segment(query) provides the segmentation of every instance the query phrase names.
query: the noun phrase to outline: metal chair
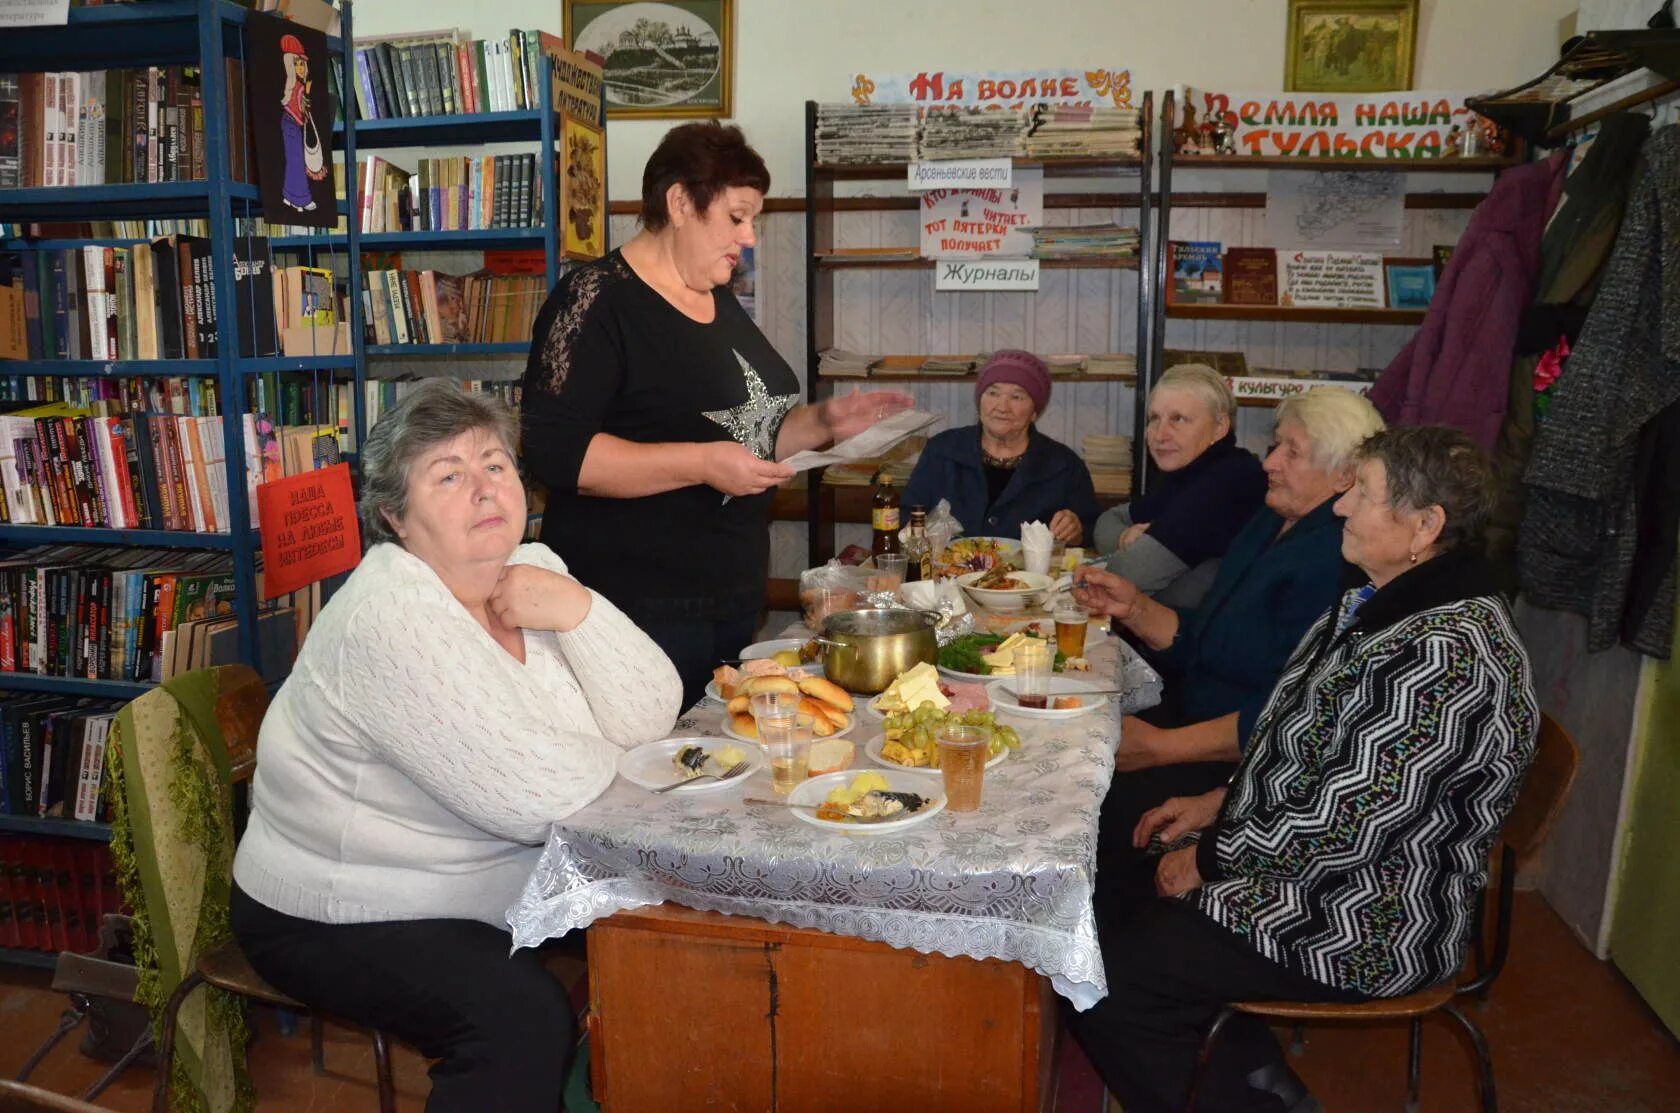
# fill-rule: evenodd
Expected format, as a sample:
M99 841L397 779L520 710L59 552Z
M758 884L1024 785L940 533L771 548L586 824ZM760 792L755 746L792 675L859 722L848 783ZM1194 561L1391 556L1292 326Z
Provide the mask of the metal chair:
M5 1080L0 1082L0 1113L109 1113L108 1107L95 1106L85 1101L59 1094L20 1082Z
M176 705L216 758L212 763L226 790L235 781L250 778L255 766L256 741L269 700L267 689L257 673L245 665L215 667L214 717L196 716L185 702ZM192 991L202 984L297 1013L308 1012L309 1007L269 986L252 968L237 943L231 940L205 949L194 955L164 1007L158 1050L158 1063L152 1106L154 1113L166 1113L180 1006ZM387 1039L381 1032L373 1032L380 1113L396 1113ZM316 1073L324 1072L321 1020L312 1017L312 1057ZM174 681L166 681L161 692L167 694ZM154 698L155 692L138 698Z
M1194 1113L1201 1079L1224 1025L1237 1013L1299 1025L1311 1021L1409 1020L1407 1112L1414 1113L1419 1103L1422 1019L1434 1011L1446 1014L1467 1033L1477 1056L1480 1101L1483 1113L1497 1113L1497 1100L1490 1052L1482 1031L1459 1007L1460 997L1482 999L1508 959L1517 866L1542 846L1572 787L1579 761L1578 749L1569 734L1549 716L1542 715L1536 753L1511 813L1490 855L1490 878L1485 901L1472 934L1468 977L1447 981L1406 996L1346 1004L1264 1001L1232 1003L1218 1014L1203 1041L1186 1109ZM1491 958L1487 958L1488 905L1493 909Z

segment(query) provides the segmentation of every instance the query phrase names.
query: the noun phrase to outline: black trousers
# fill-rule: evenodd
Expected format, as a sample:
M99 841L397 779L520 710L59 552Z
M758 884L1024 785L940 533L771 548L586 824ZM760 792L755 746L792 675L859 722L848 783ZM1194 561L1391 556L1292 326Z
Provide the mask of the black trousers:
M1352 1001L1360 997L1319 984L1274 962L1182 900L1157 897L1131 916L1099 926L1109 995L1084 1014L1066 1008L1067 1024L1126 1113L1180 1113L1185 1107L1202 1039L1223 1004L1238 1000ZM1249 1084L1251 1074L1285 1071L1281 1049L1264 1022L1239 1014L1225 1026L1198 1095L1197 1113L1276 1113L1285 1107L1274 1093Z
M529 948L512 953L509 933L478 921L443 919L330 925L285 915L260 904L235 886L231 898L231 928L255 970L277 989L331 1016L397 1036L433 1060L427 1113L461 1113L493 1109L506 1113L559 1113L565 1074L574 1043L575 1019L565 990Z
M735 657L743 647L752 642L757 628L758 616L754 614L726 620L634 617L637 623L673 662L684 686L682 708L685 712L700 700L716 666L724 659Z
M1101 810L1098 836L1096 894L1099 922L1116 920L1136 911L1155 897L1153 882L1159 848L1141 852L1131 848L1133 833L1141 815L1172 797L1200 795L1228 782L1235 765L1226 761L1169 765L1115 774Z

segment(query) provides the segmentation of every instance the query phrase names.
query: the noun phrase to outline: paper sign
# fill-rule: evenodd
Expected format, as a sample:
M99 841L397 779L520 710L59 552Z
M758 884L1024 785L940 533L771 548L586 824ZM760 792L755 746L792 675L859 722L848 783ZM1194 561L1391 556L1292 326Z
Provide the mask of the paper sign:
M69 0L0 0L0 26L22 27L27 26L62 26L67 24Z
M310 471L259 485L257 490L264 570L264 594L270 599L355 567L361 556L361 542L348 464Z
M1322 386L1332 386L1362 395L1367 394L1373 383L1353 380L1332 380L1309 378L1290 378L1267 376L1226 376L1225 380L1236 400L1250 399L1279 400Z
M1454 128L1462 128L1476 116L1463 104L1469 93L1417 91L1361 94L1208 92L1194 89L1179 99L1179 128L1221 118L1232 128L1237 155L1408 159L1437 159L1452 146Z
M987 159L958 159L910 162L907 168L907 187L913 191L989 187L1006 188L1012 185L1013 164L1010 158L991 158Z
M1040 264L1036 259L984 261L943 261L936 264L935 287L936 291L1035 291L1039 288Z
M877 76L856 74L850 94L856 104L913 104L925 107L1022 107L1036 103L1133 108L1130 70L1047 68L1033 71L973 71L949 69Z
M795 454L781 462L798 471L845 462L878 457L907 437L941 420L941 414L911 409L894 414L866 430L821 451L807 450Z
M1374 253L1325 251L1300 251L1295 253L1280 252L1280 304L1286 306L1325 308L1384 308L1386 304L1382 268L1382 255Z
M1011 188L959 190L940 189L922 193L920 205L920 255L925 258L976 258L994 256L1025 258L1031 255L1035 244L1031 229L1043 224L1043 174L1038 168L1019 171Z

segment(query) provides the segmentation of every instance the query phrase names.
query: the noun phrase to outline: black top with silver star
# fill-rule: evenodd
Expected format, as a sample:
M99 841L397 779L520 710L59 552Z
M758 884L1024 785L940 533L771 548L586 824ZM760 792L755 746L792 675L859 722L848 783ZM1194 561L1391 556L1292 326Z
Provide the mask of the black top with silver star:
M747 390L747 400L727 410L703 411L704 416L727 429L732 437L762 459L774 459L775 439L782 420L796 404L797 395L771 395L759 374L739 351L733 353L740 367Z

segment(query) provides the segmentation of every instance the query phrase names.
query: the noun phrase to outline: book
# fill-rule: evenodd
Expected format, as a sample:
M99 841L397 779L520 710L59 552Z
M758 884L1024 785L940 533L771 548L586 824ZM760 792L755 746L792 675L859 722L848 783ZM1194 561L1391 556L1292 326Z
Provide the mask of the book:
M1223 288L1221 254L1221 244L1217 242L1197 241L1186 242L1172 241L1169 245L1169 269L1171 276L1171 285L1167 292L1169 304L1219 304Z
M1427 309L1433 297L1436 284L1436 273L1432 259L1387 259L1384 263L1388 307L1396 309Z
M1274 306L1278 301L1277 251L1268 247L1231 247L1226 251L1224 259L1223 298L1225 304L1241 305Z

